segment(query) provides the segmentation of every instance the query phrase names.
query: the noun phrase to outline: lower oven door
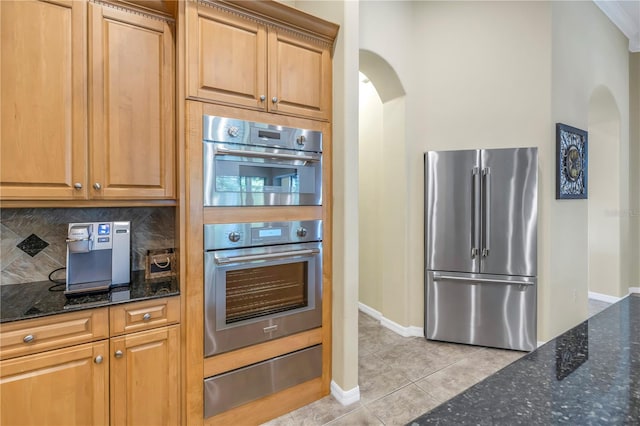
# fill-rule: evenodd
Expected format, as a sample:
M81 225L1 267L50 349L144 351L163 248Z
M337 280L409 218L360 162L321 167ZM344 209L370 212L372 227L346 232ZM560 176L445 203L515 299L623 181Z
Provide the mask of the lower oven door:
M321 326L322 320L322 242L313 243L293 244L255 248L211 251L205 252L204 357L210 356Z
M203 198L204 206L259 206L282 205L322 205L322 157L320 153L261 147L206 142L203 144L204 168L203 184L204 189Z

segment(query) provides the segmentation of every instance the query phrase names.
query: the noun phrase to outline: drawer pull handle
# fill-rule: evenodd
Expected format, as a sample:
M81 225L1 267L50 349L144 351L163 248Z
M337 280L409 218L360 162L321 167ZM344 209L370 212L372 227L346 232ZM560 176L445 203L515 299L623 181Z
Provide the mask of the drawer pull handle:
M264 333L268 333L275 332L277 330L278 326L277 324L275 325L268 326L263 328Z
M123 352L120 350L116 350L114 354L115 358L119 359L123 357Z
M100 355L99 355L95 357L94 362L97 364L101 364L103 360L103 357Z
M26 343L30 343L35 340L35 336L34 336L30 334L23 338L23 342Z
M145 322L150 320L151 318L151 314L149 313L145 313L142 318Z

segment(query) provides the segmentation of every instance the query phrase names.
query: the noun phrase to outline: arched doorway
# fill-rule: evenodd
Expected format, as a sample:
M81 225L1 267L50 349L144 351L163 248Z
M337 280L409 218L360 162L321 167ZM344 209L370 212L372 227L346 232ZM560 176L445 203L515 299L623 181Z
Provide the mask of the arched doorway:
M407 234L408 220L405 208L407 204L407 181L405 123L405 91L394 69L383 58L372 52L361 49L359 57L361 74L360 89L359 132L359 244L360 250L359 281L359 300L361 309L370 309L370 313L379 316L383 324L402 334L407 334L401 327L409 323L407 316Z
M589 101L588 152L589 163L588 198L588 263L589 267L588 278L588 288L591 297L612 301L628 292L623 288L625 265L629 262L625 258L628 230L628 191L621 184L628 181L628 162L624 153L625 149L621 145L621 117L614 98L607 87L599 86L593 93Z

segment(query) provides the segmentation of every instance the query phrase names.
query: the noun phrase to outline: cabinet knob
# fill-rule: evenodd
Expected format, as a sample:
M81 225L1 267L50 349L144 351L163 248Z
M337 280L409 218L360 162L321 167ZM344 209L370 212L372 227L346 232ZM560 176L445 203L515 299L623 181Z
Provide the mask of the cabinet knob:
M275 95L272 99L272 101L275 105L278 101L278 99Z
M100 355L99 355L95 357L94 362L97 364L101 364L103 360L103 357Z
M74 183L74 185L73 185L76 190L80 190L84 187L83 186L81 183L77 182L78 183Z
M145 321L149 321L151 318L151 314L149 313L145 313L142 318L144 322Z
M123 357L123 352L120 350L116 350L114 354L115 358L119 359Z
M265 101L266 97L265 95L262 95L259 97L260 101Z
M27 335L23 338L23 342L25 343L29 343L35 340L35 336L34 336L30 334L28 335Z
M96 190L100 190L101 188L101 184L97 182L93 184L93 188Z

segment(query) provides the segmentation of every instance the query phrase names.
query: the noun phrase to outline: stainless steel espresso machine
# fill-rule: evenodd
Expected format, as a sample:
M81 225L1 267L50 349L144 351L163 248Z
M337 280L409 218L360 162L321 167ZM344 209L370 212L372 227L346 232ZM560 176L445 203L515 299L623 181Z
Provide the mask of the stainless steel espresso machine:
M131 227L129 221L109 222L70 223L68 227L66 277L66 295L105 291L111 287L130 283L130 245Z

